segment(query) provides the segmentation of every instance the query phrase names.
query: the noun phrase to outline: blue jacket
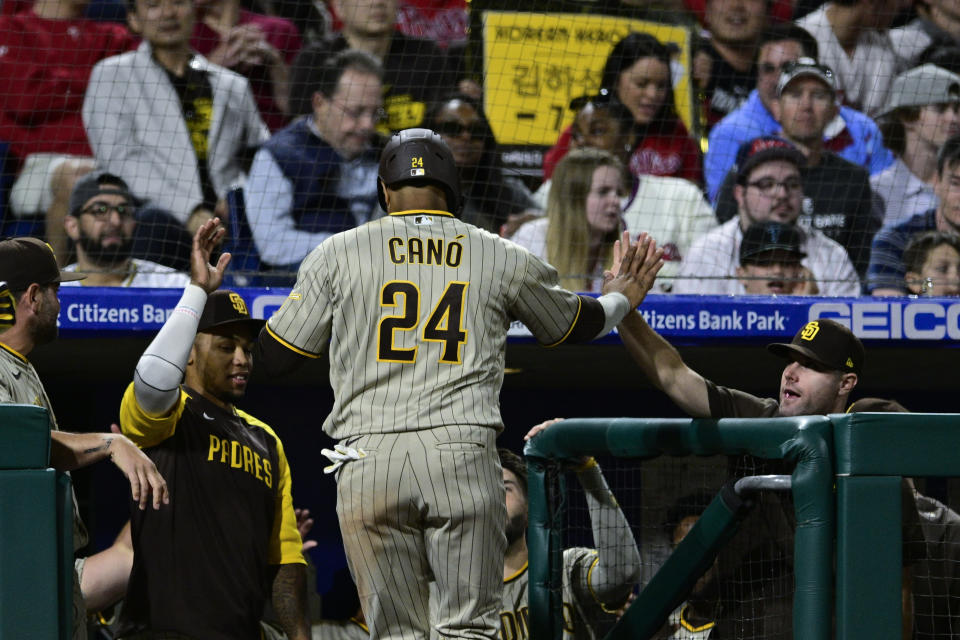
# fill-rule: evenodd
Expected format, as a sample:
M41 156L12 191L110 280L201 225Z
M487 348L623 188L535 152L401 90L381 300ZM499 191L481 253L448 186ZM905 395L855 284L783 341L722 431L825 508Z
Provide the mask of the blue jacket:
M744 103L737 109L729 114L713 127L709 136L709 143L704 163L704 173L710 202L715 203L718 192L728 172L734 165L737 152L741 144L759 136L776 134L782 129L762 102L755 88ZM839 114L847 126L827 147L843 158L867 169L871 176L884 170L894 162L893 154L883 146L882 136L875 122L863 113L842 105ZM838 148L845 140L848 144Z
M867 273L867 292L871 293L878 288L900 289L905 294L907 290L905 282L906 268L902 260L904 251L912 237L920 233L936 229L936 209L932 209L924 213L915 215L908 220L896 226L883 228L873 238L869 265Z

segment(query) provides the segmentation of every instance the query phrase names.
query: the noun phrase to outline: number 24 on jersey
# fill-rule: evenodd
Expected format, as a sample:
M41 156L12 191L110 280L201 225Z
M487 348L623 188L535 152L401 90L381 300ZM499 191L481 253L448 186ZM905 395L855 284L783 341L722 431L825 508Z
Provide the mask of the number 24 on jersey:
M415 331L420 323L420 290L413 282L396 280L385 283L380 293L380 304L382 308L397 311L383 316L378 324L377 345L378 362L415 363L419 346L405 348L396 346L398 332ZM436 342L442 345L439 363L461 364L461 346L467 341L467 332L463 327L463 314L468 282L450 281L424 323L420 340L426 342Z

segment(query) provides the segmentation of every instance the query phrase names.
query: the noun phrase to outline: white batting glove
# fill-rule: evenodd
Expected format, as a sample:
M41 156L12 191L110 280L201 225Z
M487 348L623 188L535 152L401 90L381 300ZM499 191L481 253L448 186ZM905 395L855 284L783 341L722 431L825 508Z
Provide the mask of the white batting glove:
M321 453L334 464L324 467L323 472L327 474L333 473L347 462L353 460L357 460L366 457L367 453L361 448L356 449L339 444L334 446L334 450L323 448Z

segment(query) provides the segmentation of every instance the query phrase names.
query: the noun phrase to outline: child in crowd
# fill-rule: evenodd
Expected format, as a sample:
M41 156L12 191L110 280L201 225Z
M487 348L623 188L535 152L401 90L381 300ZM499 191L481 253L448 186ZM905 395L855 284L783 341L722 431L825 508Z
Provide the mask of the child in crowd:
M905 283L911 293L932 296L960 296L960 235L941 231L929 231L913 237L904 251L903 262L906 269Z

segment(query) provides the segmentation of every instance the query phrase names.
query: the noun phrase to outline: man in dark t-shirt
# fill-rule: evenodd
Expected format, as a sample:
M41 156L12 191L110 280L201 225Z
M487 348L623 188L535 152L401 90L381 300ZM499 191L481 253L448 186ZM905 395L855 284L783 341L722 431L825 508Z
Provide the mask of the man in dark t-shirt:
M370 4L353 0L333 0L331 4L344 26L329 42L332 54L350 48L363 50L373 55L382 63L384 70L384 85L383 106L386 113L385 133L422 126L429 104L444 94L453 91L455 82L447 65L447 55L432 40L410 37L396 30L397 2L392 0Z
M707 0L704 20L710 33L709 40L700 47L694 64L695 76L700 80L703 97L703 114L708 128L741 105L746 99L756 84L755 55L761 34L767 23L767 4L762 0ZM705 76L699 71L707 66L710 70Z
M845 248L861 278L866 274L872 237L881 227L883 216L882 206L875 206L867 170L823 148L825 131L837 114L838 105L833 71L809 58L802 58L786 65L778 83L777 98L771 105L772 114L782 128L780 134L798 147L808 160L801 170L804 188L803 212L797 222L803 227L817 229ZM721 221L731 218L738 209L732 194L736 176L731 171L721 186L717 197L716 214Z
M652 383L692 417L709 418L745 418L786 417L840 413L850 404L850 394L857 384L864 360L864 347L849 329L830 319L813 320L805 324L790 342L768 345L770 352L789 361L782 372L778 398L761 398L742 391L721 386L703 377L685 364L676 349L650 327L638 312L632 311L618 327L622 339L631 355ZM724 617L725 637L787 638L791 627L793 584L792 580L794 511L790 494L764 492L756 496L756 506L718 557L721 597L729 606ZM773 473L788 473L782 461L769 461L750 456L730 456L727 470L732 478Z

